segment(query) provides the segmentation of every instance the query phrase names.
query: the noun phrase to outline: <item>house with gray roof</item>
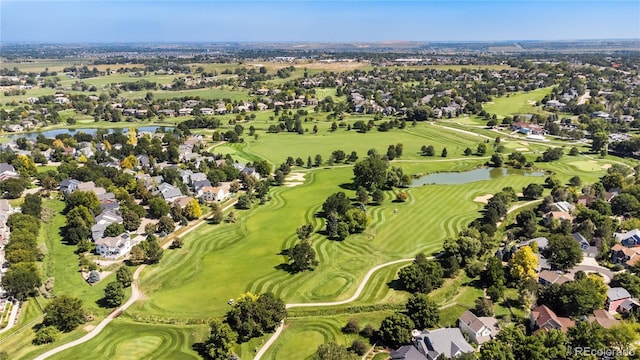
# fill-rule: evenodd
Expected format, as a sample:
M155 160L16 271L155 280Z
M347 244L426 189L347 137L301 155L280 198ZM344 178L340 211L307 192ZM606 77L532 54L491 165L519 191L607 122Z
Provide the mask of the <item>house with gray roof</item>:
M163 182L158 186L158 190L153 193L153 195L161 194L164 200L170 203L182 196L180 189L170 184Z
M116 259L127 254L131 249L131 240L129 234L124 233L114 237L108 237L102 238L96 241L96 253L101 256L107 258Z
M449 359L460 355L464 353L472 353L476 351L465 339L459 328L442 328L430 331L425 329L421 332L417 330L412 330L413 341L413 345L406 345L396 350L391 353L391 359L396 360L434 360L442 355ZM412 346L415 350L410 349Z
M91 230L92 234L92 238L94 242L100 239L104 236L104 232L108 226L114 223L123 223L123 218L119 214L114 211L105 210L94 219L96 223L92 226Z
M7 163L0 163L0 181L3 180L10 179L8 178L18 179L19 177L18 173L12 165Z

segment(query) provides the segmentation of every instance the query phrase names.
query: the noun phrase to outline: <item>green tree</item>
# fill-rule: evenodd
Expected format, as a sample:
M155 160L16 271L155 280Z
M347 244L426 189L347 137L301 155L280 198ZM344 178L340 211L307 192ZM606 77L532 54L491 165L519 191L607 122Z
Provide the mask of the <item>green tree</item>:
M159 232L164 232L165 234L169 234L175 230L175 223L173 219L167 216L161 216L159 220L157 226L158 233Z
M438 305L425 294L413 294L408 300L405 306L408 315L418 329L424 329L433 327L439 322L440 318Z
M314 360L354 360L354 356L349 353L345 346L337 344L333 342L329 342L320 345L317 349L313 357Z
M582 261L583 257L580 246L577 241L574 240L572 236L558 234L554 234L548 237L548 246L544 252L548 262L554 269L565 271L573 267Z
M369 194L365 188L360 186L357 190L356 193L358 199L360 203L366 205L368 202L369 198Z
M427 293L441 286L443 281L444 272L439 262L431 260L428 260L424 254L418 254L412 264L401 269L398 274L400 282L407 291L412 292Z
M238 342L245 342L252 338L260 336L267 332L275 330L282 320L286 315L286 311L284 302L270 293L261 294L257 297L250 293L245 296L236 300L232 308L226 315L226 322L232 329L238 333Z
M232 349L237 339L237 334L233 331L229 325L215 318L210 324L210 337L206 340L205 345L206 352L209 357L214 360L228 360L232 353Z
M115 223L111 223L113 224L108 225L104 232L104 236L107 237L115 237L119 235L124 233L126 231L123 224Z
M12 264L2 278L2 287L11 294L19 299L24 299L29 295L33 293L37 288L41 286L42 282L38 268L34 262L23 262L22 263Z
M476 152L479 156L483 156L485 155L487 151L487 147L485 143L483 142L478 144Z
M295 272L299 272L309 270L313 270L318 264L315 251L308 240L303 240L290 249L289 254L289 259L292 263L290 265L291 270Z
M104 301L107 306L113 308L121 305L123 300L125 296L123 286L118 282L111 282L104 288Z
M542 185L540 184L531 183L524 188L523 189L523 196L529 199L538 199L542 194L544 189Z
M131 284L133 280L133 276L132 272L129 267L125 266L121 266L117 271L116 274L116 278L118 282L119 283L124 287L129 287Z
M26 188L27 185L25 181L21 179L16 179L10 178L0 182L0 190L5 198L10 199L16 199L21 197L22 193Z
M373 192L372 197L373 201L378 204L381 204L384 200L384 194L382 191L382 190L376 188Z
M464 151L464 155L467 156L473 155L472 154L473 152L471 148L467 147Z
M354 176L354 183L356 187L361 186L370 191L374 186L377 188L382 188L385 184L386 178L387 176L388 162L377 156L370 156L356 163L353 170Z
M38 219L41 217L42 205L42 199L40 195L36 194L29 194L25 195L23 204L21 206L21 211L23 214L32 215Z
M441 157L446 158L448 154L446 147L444 148L443 149L441 153Z
M593 133L592 136L592 142L591 151L594 152L600 152L601 150L606 149L608 141L609 138L607 133L603 131L598 131L600 132Z
M350 208L345 214L344 218L345 222L349 227L349 233L359 233L363 232L366 228L370 220L366 213L360 209L356 208Z
M36 345L41 345L54 342L59 337L60 331L56 327L52 326L44 326L36 331L35 337L32 343Z
M127 208L123 208L122 212L123 224L124 228L129 231L136 231L140 225L141 224L141 220L139 215L135 212Z
M408 316L396 313L385 318L381 323L379 330L380 337L383 343L392 348L397 348L403 345L410 344L412 339L411 331L414 329L414 323Z
M236 208L241 209L250 209L252 205L252 201L250 196L245 194L246 195L243 195L239 196L236 204Z
M164 199L157 197L151 199L148 201L149 211L150 215L155 218L160 218L169 214L171 209Z
M65 295L60 295L49 302L45 309L44 321L42 322L47 326L51 325L55 327L59 330L65 332L71 331L81 324L85 322L85 312L82 306L82 300Z
M80 206L84 206L95 215L99 214L102 210L101 209L101 205L99 200L95 193L90 191L75 191L67 196L65 200L66 203L65 212L68 212L75 207Z

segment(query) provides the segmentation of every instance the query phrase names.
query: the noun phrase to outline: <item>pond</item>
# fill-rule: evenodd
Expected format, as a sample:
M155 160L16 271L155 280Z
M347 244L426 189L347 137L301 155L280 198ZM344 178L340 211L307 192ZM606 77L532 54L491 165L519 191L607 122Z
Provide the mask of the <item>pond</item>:
M527 171L509 168L479 168L473 170L462 172L445 172L426 175L415 179L411 185L413 187L429 184L464 184L477 181L496 179L506 176L512 175L535 176L545 176L544 172L536 171Z
M55 138L55 136L62 134L68 134L72 136L77 133L82 132L93 135L97 132L98 128L80 128L76 129L62 128L27 133L17 134L12 134L7 136L13 140L23 137L29 139L34 139L38 137L38 135L42 135L47 138ZM162 126L144 126L140 127L136 127L138 132L147 132L154 133L158 129L164 127ZM130 131L128 127L127 128L123 128L105 129L111 132L119 130L126 134ZM166 128L173 128L168 126L164 126Z

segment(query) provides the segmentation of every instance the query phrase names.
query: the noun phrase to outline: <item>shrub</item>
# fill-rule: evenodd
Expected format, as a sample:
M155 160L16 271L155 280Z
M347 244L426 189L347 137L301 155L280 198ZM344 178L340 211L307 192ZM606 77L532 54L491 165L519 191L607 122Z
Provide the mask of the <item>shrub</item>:
M41 328L36 332L36 336L33 340L33 344L40 345L54 342L59 335L60 331L53 326L46 326Z

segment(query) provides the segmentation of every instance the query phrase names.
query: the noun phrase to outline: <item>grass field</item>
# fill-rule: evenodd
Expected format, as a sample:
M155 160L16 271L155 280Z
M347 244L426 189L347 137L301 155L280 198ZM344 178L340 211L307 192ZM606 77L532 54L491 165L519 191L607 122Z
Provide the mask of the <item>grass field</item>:
M263 359L273 360L284 359L310 359L319 344L330 342L335 342L349 347L354 340L359 339L363 340L368 343L367 340L355 334L345 334L340 331L351 317L358 320L361 328L370 323L375 329L385 317L393 313L393 311L379 311L377 312L352 314L353 315L328 316L324 316L320 318L294 318L287 321L285 330L275 343L263 357Z
M204 341L208 336L208 326L184 326L154 325L140 324L124 320L116 319L103 330L98 336L82 346L72 348L55 355L50 359L79 360L90 358L121 360L130 359L178 359L185 360L202 358L191 348L191 344Z
M324 121L315 123L307 123L303 126L310 129L303 136L296 133L268 133L260 131L258 140L251 138L246 138L244 143L238 144L227 144L217 147L215 151L224 154L229 153L242 159L252 161L262 157L275 164L281 164L288 156L299 157L306 161L308 156L313 157L319 153L326 161L334 150L342 150L349 154L353 151L357 152L360 158L365 157L368 150L374 148L381 154L386 154L388 146L393 144L402 143L404 150L402 159L426 159L419 154L422 145L434 145L438 158L443 148L447 148L448 156L452 158L462 157L465 147L474 148L485 139L477 136L462 133L420 122L415 128L408 126L404 129L395 129L388 132L381 132L374 129L366 133L359 133L340 128L334 132L330 131L331 122ZM318 126L319 131L316 135L311 132L314 125ZM347 122L353 122L360 117L349 117ZM254 126L258 127L263 124L257 120ZM365 123L369 118L363 116Z
M533 103L540 101L551 91L552 87L547 87L534 90L529 92L514 94L510 94L509 96L497 97L490 103L487 103L483 105L484 110L491 114L495 114L500 118L517 114L547 113L540 108L535 107Z

